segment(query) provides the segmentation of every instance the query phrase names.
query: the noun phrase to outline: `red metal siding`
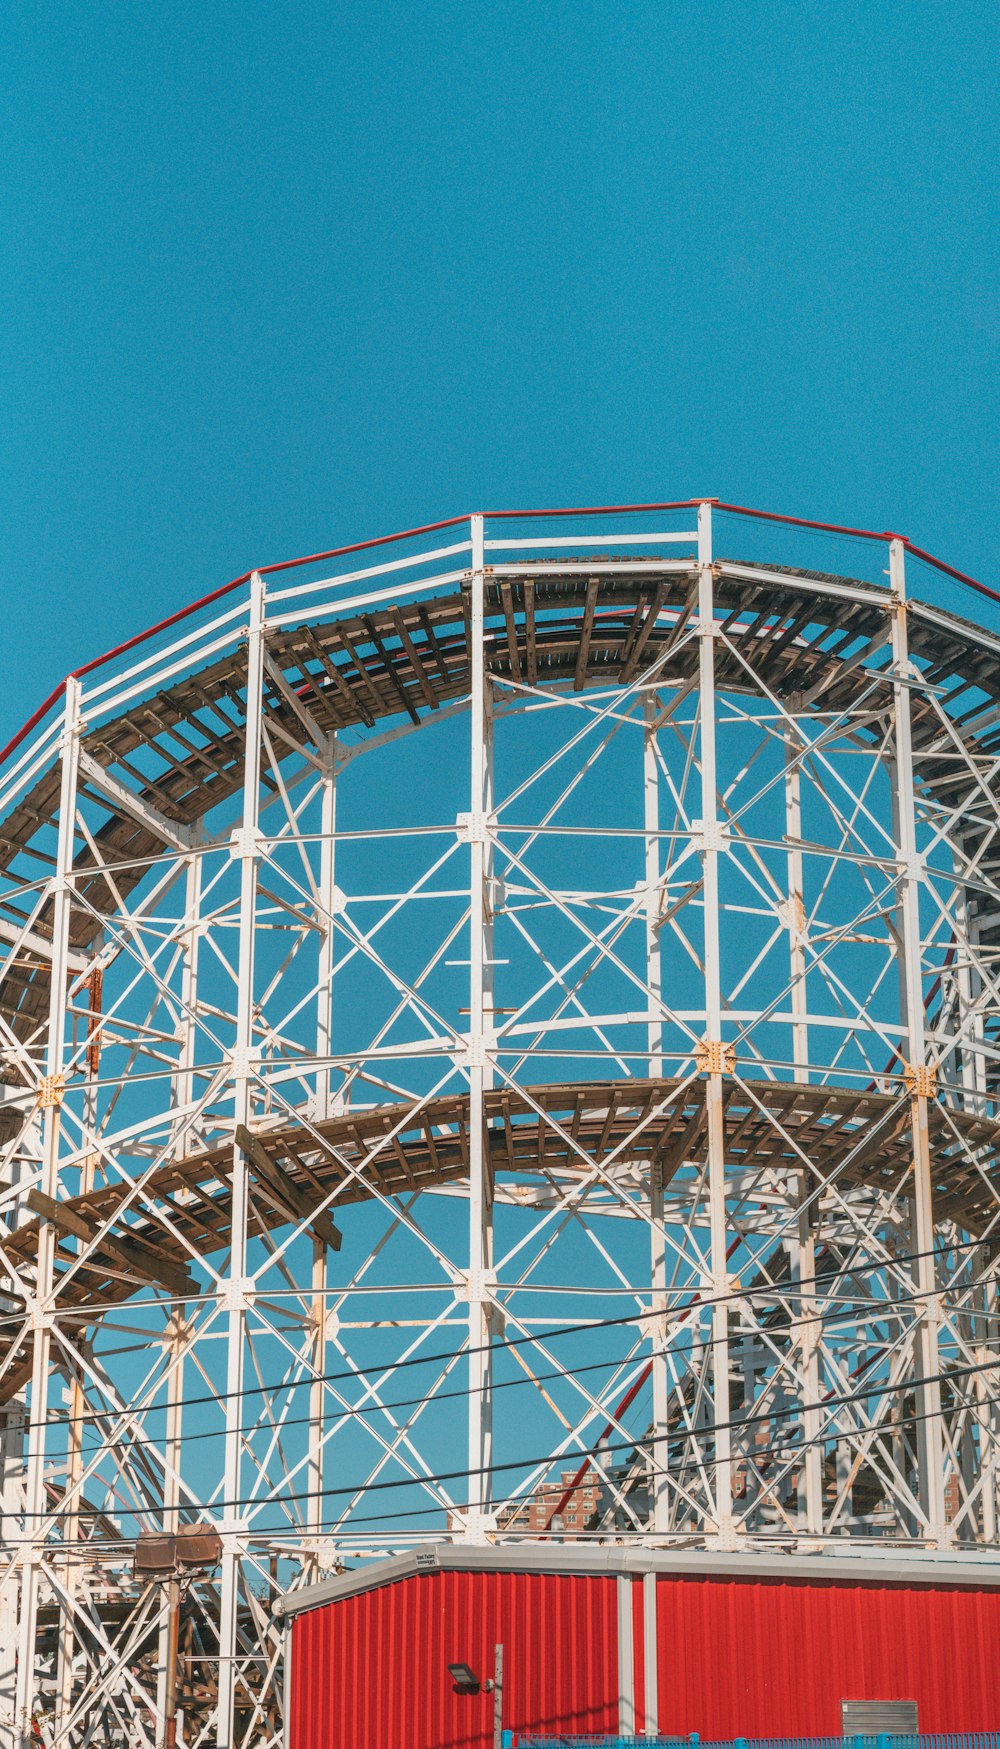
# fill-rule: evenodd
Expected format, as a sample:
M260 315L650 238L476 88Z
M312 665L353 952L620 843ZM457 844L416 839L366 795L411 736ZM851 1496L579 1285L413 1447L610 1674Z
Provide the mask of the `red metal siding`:
M995 1728L1000 1720L1000 1592L963 1588L828 1584L743 1578L657 1578L657 1634L660 1731L712 1737L839 1734L841 1699L909 1699L918 1701L920 1729L928 1732Z
M518 1728L580 1733L618 1731L617 1582L614 1578L441 1571L413 1577L315 1609L293 1619L289 1749L492 1749L493 1698L483 1693L473 1697L455 1695L447 1664L468 1662L481 1681L492 1675L495 1643L505 1646L504 1723Z
M631 1618L632 1650L624 1685L633 1689L636 1730L644 1727L643 1582L594 1576L442 1571L412 1577L317 1608L293 1620L289 1749L492 1749L492 1696L456 1696L446 1667L450 1662L467 1661L482 1682L492 1674L495 1642L505 1645L504 1723L517 1730L592 1733L618 1730L619 1599ZM923 1731L995 1729L1000 1721L1000 1590L738 1577L660 1576L656 1578L658 1723L661 1732L681 1736L840 1735L842 1699L916 1700Z

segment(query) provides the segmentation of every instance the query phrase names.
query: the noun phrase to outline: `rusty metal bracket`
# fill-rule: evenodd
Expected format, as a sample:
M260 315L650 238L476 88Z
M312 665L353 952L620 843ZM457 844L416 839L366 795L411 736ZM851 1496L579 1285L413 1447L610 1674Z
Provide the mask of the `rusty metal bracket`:
M907 1090L911 1097L937 1098L937 1070L935 1066L906 1064L904 1068L904 1080Z
M41 1110L58 1109L62 1105L65 1087L65 1080L62 1074L43 1076L39 1084L38 1093L38 1105Z
M697 1046L695 1052L695 1061L700 1073L731 1075L735 1072L736 1060L735 1047L720 1040L703 1039Z

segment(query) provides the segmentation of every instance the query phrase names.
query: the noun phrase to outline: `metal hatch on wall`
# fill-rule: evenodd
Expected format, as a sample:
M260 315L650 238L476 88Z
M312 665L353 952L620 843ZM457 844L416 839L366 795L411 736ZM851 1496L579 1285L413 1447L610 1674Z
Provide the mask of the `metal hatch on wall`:
M886 1734L907 1735L919 1733L917 1701L903 1700L843 1700L841 1704L843 1736Z

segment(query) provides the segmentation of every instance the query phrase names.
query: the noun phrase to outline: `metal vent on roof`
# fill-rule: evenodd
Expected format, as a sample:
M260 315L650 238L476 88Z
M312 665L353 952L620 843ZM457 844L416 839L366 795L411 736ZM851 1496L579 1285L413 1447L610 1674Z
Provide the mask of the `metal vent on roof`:
M841 1704L843 1736L883 1734L898 1735L916 1734L918 1730L918 1707L916 1701L902 1700L843 1700Z

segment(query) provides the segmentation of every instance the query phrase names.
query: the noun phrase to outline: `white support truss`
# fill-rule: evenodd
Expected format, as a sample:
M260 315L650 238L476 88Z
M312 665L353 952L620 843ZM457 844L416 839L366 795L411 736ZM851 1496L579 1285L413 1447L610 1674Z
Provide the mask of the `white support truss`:
M452 529L250 584L66 688L62 719L37 724L0 771L0 1749L179 1744L192 1749L278 1749L285 1700L274 1596L354 1563L438 1540L543 1539L823 1552L843 1541L955 1553L997 1546L1000 1160L1000 664L989 628L919 599L898 540L859 549L857 577L827 576L820 548L745 556L742 525L708 501L663 512L526 519L474 516ZM148 1538L218 1534L222 1558L137 1576Z

